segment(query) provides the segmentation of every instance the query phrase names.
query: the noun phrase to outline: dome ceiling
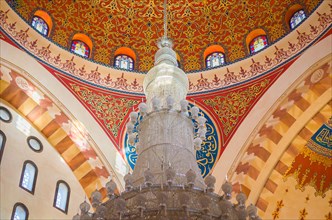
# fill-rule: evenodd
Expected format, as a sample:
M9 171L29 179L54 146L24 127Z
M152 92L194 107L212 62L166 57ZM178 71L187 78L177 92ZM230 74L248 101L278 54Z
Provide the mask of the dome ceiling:
M144 72L149 70L153 65L154 55L157 49L156 40L162 36L163 20L162 7L164 1L146 0L142 1L112 0L81 1L77 0L51 0L47 1L41 0L6 0L29 24L35 11L39 9L47 11L53 19L53 27L49 38L53 41L65 48L69 48L72 36L77 33L83 33L89 36L93 40L92 59L97 62L109 65L113 64L115 50L123 46L131 48L135 51L137 58L135 69ZM299 4L294 0L281 0L277 2L270 0L226 0L219 1L205 0L182 0L178 1L169 1L168 5L169 29L169 35L174 41L174 48L179 56L181 67L186 71L204 70L203 53L206 48L213 44L221 45L225 50L227 62L233 62L249 55L245 43L245 39L249 32L257 28L265 29L270 44L278 40L289 31L285 21L285 15L288 8L294 4ZM304 0L300 2L308 15L319 4L320 0Z
M273 213L280 215L279 219L297 218L304 209L306 219L313 219L312 215L330 216L331 192L331 184L324 190L327 196L316 195L321 189L310 185L311 178L297 178L293 169L286 173L289 168L299 169L299 163L304 168L312 168L312 164L307 160L302 160L302 151L311 137L330 116L332 106L331 99L331 61L327 64L317 61L322 54L330 53L331 25L331 5L325 1L314 14L295 31L268 49L252 58L248 65L237 62L239 70L231 66L188 75L189 79L197 89L192 91L201 91L213 83L219 90L189 94L188 100L199 106L208 113L220 133L219 158L212 166L220 186L224 178L221 174L225 169L235 188L240 188L249 195L249 201L255 201L262 217L271 218ZM26 52L26 57L14 50L13 60L21 60L27 57L35 59L41 64L38 69L30 70L34 67L27 58L20 66L25 68L27 73L39 80L38 87L45 87L55 94L59 90L69 92L87 111L78 112L75 105L67 105L77 116L88 112L99 127L91 132L91 140L100 141L94 132L99 129L114 145L114 152L123 152L124 144L125 125L129 113L141 100L142 94L127 94L127 87L115 87L123 92L107 88L89 78L80 78L77 70L86 68L87 75L100 71L103 78L114 77L112 82L121 86L136 82L136 77L145 75L110 69L101 65L88 62L61 50L61 58L59 66L37 54L49 45L51 58L58 56L58 48L30 29L7 6L0 10L1 23L0 38L4 46L12 46ZM162 0L156 5L138 1L84 0L38 0L5 0L15 7L17 12L29 23L36 9L45 9L53 18L53 28L50 38L67 49L72 35L78 32L87 33L94 41L93 60L111 65L113 57L113 53L119 46L127 46L134 49L138 57L137 70L146 71L152 66L154 52L156 51L155 41L162 35ZM268 33L270 44L288 32L283 18L288 7L299 2L304 6L307 13L311 13L319 1L304 0L279 2L267 0L245 2L222 1L196 1L192 3L170 1L170 35L175 41L175 50L180 54L182 67L189 71L205 68L202 59L205 48L213 43L220 44L225 48L228 62L247 56L244 40L245 36L256 27L263 28ZM7 77L1 77L1 98L30 120L44 134L67 163L88 195L95 189L97 181L99 188L117 167L104 162L103 155L116 155L104 150L112 147L99 145L103 151L99 154L98 148L92 143L90 148L81 148L72 143L82 143L75 136L65 135L69 118L55 110L54 106L46 96L37 103L18 86L15 79L5 82ZM207 26L207 15L220 26L213 27L213 34L209 36L203 34ZM315 66L298 83L299 87L286 88L311 65ZM253 78L240 84L231 84L235 74L239 80L242 72ZM43 79L50 75L54 76L55 81L43 85ZM242 18L239 14L246 8L255 10ZM238 151L232 150L236 143L243 154L235 161ZM252 14L260 14L261 19L245 21ZM321 111L312 111L310 106L319 108L318 102L324 104ZM8 52L0 54L5 61L12 62L7 56ZM274 99L281 98L270 108L276 111L267 110ZM320 101L323 93L328 95L326 103ZM314 78L310 74L322 67L323 75L319 70ZM55 89L50 85L56 82L63 85ZM38 41L38 48L31 50L30 46ZM330 163L325 163L327 174L331 169ZM67 99L61 95L56 97L62 102ZM228 151L237 152L227 159ZM294 132L293 123L298 126L299 132ZM251 122L246 134L246 120ZM286 80L281 84L281 76L288 76ZM67 63L71 64L75 71L66 67ZM221 77L225 77L224 84L219 83ZM103 102L89 102L103 98ZM134 12L129 23L129 12ZM99 113L107 113L113 111L105 117ZM238 10L233 9L234 4L238 4ZM120 38L127 31L130 35ZM98 189L105 195L105 188ZM224 17L227 9L230 17ZM227 165L233 162L229 172ZM150 7L152 15L147 16ZM308 123L302 118L308 116ZM322 49L321 43L328 45ZM193 31L194 35L190 35L188 30ZM22 38L16 37L25 32ZM293 136L285 134L292 131ZM291 141L286 144L282 139ZM235 35L231 38L231 29ZM129 24L131 29L124 29ZM47 75L42 75L44 68ZM190 43L196 47L189 48ZM257 111L256 105L262 108ZM295 187L302 186L301 190Z

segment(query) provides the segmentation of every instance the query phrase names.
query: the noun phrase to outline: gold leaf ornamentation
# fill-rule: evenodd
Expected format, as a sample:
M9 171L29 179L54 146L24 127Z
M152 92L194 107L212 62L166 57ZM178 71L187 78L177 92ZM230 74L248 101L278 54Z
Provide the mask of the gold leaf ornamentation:
M114 137L118 137L119 133L119 129L125 117L128 113L128 109L129 109L133 106L139 102L137 101L124 98L115 97L111 95L101 94L103 93L93 91L88 88L71 83L70 85L71 87L79 97L85 103L88 108L102 123L114 136Z
M261 94L268 85L270 80L266 79L258 84L255 84L242 91L240 90L236 92L232 92L228 94L220 96L216 96L212 98L204 100L205 104L213 108L214 111L218 116L223 128L222 132L227 136L231 133L239 121L240 117L244 115L250 107L254 99Z

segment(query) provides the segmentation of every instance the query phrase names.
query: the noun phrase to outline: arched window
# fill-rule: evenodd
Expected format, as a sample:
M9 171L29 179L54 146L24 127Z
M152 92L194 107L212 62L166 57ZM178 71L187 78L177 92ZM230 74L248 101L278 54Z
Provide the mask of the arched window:
M117 55L115 58L115 63L114 61L115 67L122 69L129 70L133 70L134 68L134 63L133 59L129 56L125 55Z
M14 206L12 214L11 220L28 220L28 216L29 214L28 210L24 204L20 203L16 203Z
M52 20L50 16L47 12L41 10L37 10L32 18L31 23L32 27L38 31L40 33L45 36L49 36L52 26Z
M293 14L289 22L290 28L293 29L303 21L306 17L304 10L303 11L302 9L298 11Z
M37 16L34 16L32 20L32 24L31 25L39 32L43 35L45 36L49 36L48 35L49 28L46 22L41 18Z
M4 151L6 139L6 137L3 131L0 130L0 163L1 165L2 156Z
M134 65L136 61L136 55L134 51L130 48L126 47L119 47L114 53L114 66L118 68L128 70L132 70L134 69Z
M68 209L68 205L70 196L70 190L69 185L65 182L61 180L60 180L57 182L53 206L62 211L65 213L67 213Z
M250 42L249 46L250 50L251 55L252 54L255 53L261 50L267 46L268 44L266 35L261 35L256 37Z
M259 51L268 46L267 34L264 29L258 28L253 30L246 36L246 37L245 41L248 48L248 52L251 54L253 54Z
M205 61L206 63L206 67L209 68L217 67L222 65L226 63L225 62L224 54L220 52L214 52L207 56Z
M219 45L212 45L208 47L207 47L204 52L203 55L205 63L205 67L207 68L211 68L221 66L225 64L225 51L223 47Z
M90 49L87 44L79 40L73 40L71 46L71 52L72 52L81 56L84 56L82 57L88 58L90 54Z
M91 54L92 48L93 47L92 40L86 35L82 33L76 33L72 38L71 44L70 47L70 51L85 58L89 58Z
M20 183L20 187L24 189L33 194L34 192L36 182L38 171L38 170L35 164L31 161L25 161L23 167L21 175Z

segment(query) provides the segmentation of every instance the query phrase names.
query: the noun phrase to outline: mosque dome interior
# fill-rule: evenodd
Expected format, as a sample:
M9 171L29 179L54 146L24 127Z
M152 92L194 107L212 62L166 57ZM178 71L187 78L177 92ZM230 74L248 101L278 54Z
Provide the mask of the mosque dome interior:
M164 34L163 1L159 0L2 0L0 4L0 120L0 164L1 174L0 219L70 219L76 214L80 203L85 200L91 203L91 193L97 189L102 195L103 202L107 200L106 184L111 178L116 182L118 194L125 190L124 176L134 169L137 157L136 148L131 145L126 131L131 112L138 111L139 103L146 100L143 81L148 72L154 65L155 55L158 49L157 42ZM332 219L332 36L332 2L327 0L167 0L167 35L172 40L178 67L185 72L189 82L187 98L190 106L198 106L201 115L206 118L207 133L201 149L196 151L196 159L203 178L213 175L216 179L215 193L222 194L222 185L226 180L231 183L235 192L244 192L247 197L247 204L255 204L262 219ZM21 214L26 217L15 218Z

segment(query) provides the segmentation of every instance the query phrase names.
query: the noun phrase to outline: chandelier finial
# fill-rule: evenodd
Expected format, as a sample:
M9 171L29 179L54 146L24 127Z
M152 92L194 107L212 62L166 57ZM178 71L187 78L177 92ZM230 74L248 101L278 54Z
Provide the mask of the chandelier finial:
M173 45L172 41L168 37L168 30L167 25L168 21L167 14L167 0L164 0L163 7L163 25L164 33L160 40L158 42L158 47L160 48L167 47L171 48Z

